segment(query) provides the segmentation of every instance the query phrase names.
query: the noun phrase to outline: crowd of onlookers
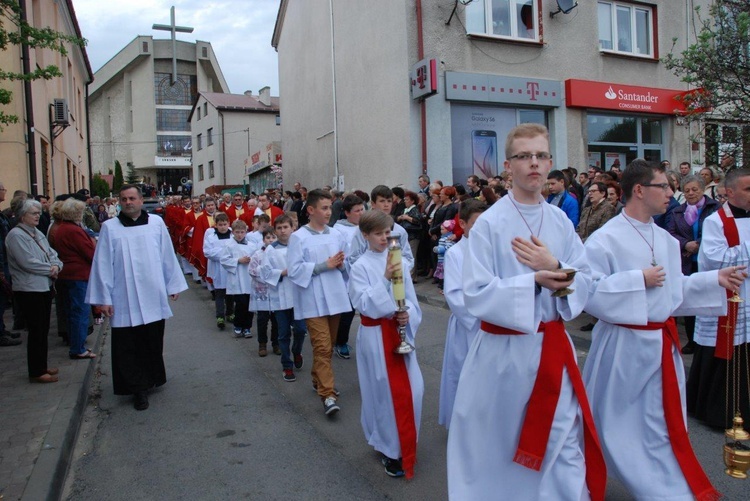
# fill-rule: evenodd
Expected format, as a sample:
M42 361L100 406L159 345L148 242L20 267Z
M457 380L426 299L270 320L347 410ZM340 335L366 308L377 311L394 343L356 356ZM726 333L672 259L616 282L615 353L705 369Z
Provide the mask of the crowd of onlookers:
M70 358L75 360L96 358L86 346L86 339L100 315L85 304L84 299L96 242L95 237L102 223L108 219L107 205L91 197L86 189L71 194L58 196L51 204L48 196L30 197L25 191L15 191L8 207L0 215L0 346L15 346L22 343L18 330L27 329L27 356L29 377L32 382L48 383L58 381L58 368L47 367L48 341L52 302L56 302L57 332L68 349ZM13 308L13 326L7 329L2 317L8 306ZM7 190L0 181L0 203L5 201Z

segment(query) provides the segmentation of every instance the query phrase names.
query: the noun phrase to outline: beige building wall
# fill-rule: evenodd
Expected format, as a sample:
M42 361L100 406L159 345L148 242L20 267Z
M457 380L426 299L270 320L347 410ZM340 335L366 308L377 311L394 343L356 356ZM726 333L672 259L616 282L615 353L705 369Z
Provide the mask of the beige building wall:
M119 160L125 177L128 173L128 164L132 163L138 175L156 186L159 171L177 169L191 170L190 151L179 157L165 157L165 161L158 160L157 135L157 108L155 96L155 72L172 72L172 45L170 40L155 39L150 36L138 36L116 54L96 72L96 81L89 89L92 144L92 162L95 172L107 173L114 170L114 161ZM202 41L192 42L177 41L177 64L178 74L195 75L197 92L228 92L228 87L221 71L210 43ZM192 105L158 105L170 109L179 109L189 112ZM168 132L168 135L191 137L188 130Z
M47 49L31 49L29 56L31 68L56 65L64 76L46 80L38 80L31 83L33 104L34 134L28 139L34 142L36 153L35 169L37 182L33 186L30 174L26 140L27 122L24 104L24 86L18 82L2 82L3 87L13 91L13 102L3 110L19 117L19 122L6 127L0 133L0 157L2 161L0 176L9 192L19 189L36 194L45 194L52 197L90 186L87 145L86 110L86 85L92 77L85 50L67 43L68 54L65 56ZM49 0L30 1L26 2L28 20L31 25L41 28L48 27L69 35L80 36L79 28L68 3ZM67 100L69 126L63 130L55 130L59 135L53 140L50 128L50 107L56 98ZM22 72L21 49L12 45L9 50L0 52L0 66L6 71Z
M333 145L323 141L332 142L332 135L319 137L332 130L332 55L335 51L339 165L347 189L355 187L368 189L379 183L414 187L422 165L420 105L410 97L409 70L418 59L416 0L348 1L333 0L334 52L331 47L331 13L328 0L297 2L282 0L273 41L279 53L280 94L284 99L281 110L284 144L284 171L312 187L332 183ZM597 2L581 2L572 13L549 18L556 2L536 0L543 33L543 44L529 44L466 36L466 7L458 3L456 15L446 24L456 3L452 0L422 1L421 5L425 57L438 59L438 93L425 99L426 119L427 172L434 179L463 183L466 179L452 179L451 101L446 100L444 75L448 71L555 80L580 79L656 88L688 90L687 86L657 61L601 53L599 46ZM587 110L567 107L563 105L547 111L556 166L563 167L570 165L582 169L587 165ZM671 52L674 38L676 51L686 48L692 28L693 5L708 6L708 0L689 1L653 0L657 20L655 38L660 58ZM698 153L691 151L690 131L671 116L663 116L663 157L677 163L684 160L697 161ZM502 152L504 138L497 138Z

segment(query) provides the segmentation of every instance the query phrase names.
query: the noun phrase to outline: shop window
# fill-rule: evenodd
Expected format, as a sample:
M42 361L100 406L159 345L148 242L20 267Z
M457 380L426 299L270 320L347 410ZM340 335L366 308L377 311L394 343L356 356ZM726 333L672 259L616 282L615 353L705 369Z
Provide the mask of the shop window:
M598 6L598 16L599 44L602 51L653 58L657 57L654 48L654 27L655 11L652 7L625 3L599 1Z
M539 0L476 0L466 5L466 28L469 35L487 36L496 38L529 41L540 41L539 11Z
M588 138L589 142L619 143L637 143L637 122L636 118L630 117L624 117L600 115L588 114Z

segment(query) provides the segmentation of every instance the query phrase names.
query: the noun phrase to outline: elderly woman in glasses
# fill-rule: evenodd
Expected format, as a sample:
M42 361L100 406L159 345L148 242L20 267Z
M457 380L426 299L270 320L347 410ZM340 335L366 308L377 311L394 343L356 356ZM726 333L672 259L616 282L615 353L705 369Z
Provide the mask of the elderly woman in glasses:
M63 266L57 254L50 246L46 238L37 228L42 210L41 203L32 199L26 199L16 214L19 222L9 233L6 239L7 258L12 280L13 293L18 302L20 312L26 323L28 330L27 353L29 378L32 382L45 383L58 382L58 369L47 367L47 341L49 331L53 284Z
M682 181L682 191L685 197L685 202L675 209L671 220L667 228L668 232L679 241L682 260L682 274L689 275L698 271L698 253L702 235L702 228L704 220L718 209L721 204L706 194L704 178L694 175L686 175ZM686 334L689 342L682 348L682 354L693 354L697 344L693 341L695 326L695 316L684 317Z

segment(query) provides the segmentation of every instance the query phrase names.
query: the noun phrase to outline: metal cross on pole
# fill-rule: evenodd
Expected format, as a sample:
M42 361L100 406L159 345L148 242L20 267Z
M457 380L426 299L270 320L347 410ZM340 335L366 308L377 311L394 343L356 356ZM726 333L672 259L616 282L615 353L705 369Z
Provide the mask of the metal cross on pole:
M175 17L175 7L171 6L170 13L171 21L170 25L157 24L153 24L152 29L156 30L171 31L172 51L172 64L173 68L171 80L171 85L174 85L177 79L177 65L176 42L176 32L185 33L192 33L194 29L193 27L176 26Z

